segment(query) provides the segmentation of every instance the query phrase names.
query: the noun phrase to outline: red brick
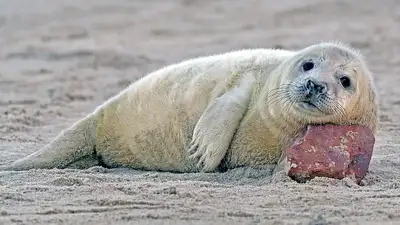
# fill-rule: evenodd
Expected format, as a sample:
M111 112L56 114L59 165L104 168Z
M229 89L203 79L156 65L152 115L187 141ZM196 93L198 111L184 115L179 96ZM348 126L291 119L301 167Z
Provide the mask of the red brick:
M370 129L365 127L354 125L345 126L327 125L319 125L317 126L308 126L302 135L298 138L286 149L287 159L289 163L289 168L288 175L293 179L299 182L304 182L317 176L341 179L348 176L354 178L358 184L364 178L368 170L373 151L375 141L375 137Z

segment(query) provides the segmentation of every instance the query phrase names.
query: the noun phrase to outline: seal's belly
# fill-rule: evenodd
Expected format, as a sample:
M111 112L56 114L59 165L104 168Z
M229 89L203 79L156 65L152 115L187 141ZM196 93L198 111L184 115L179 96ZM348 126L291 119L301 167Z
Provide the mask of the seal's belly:
M116 101L109 104L101 111L102 115L98 127L96 141L96 152L104 164L111 167L129 167L137 169L184 172L192 172L196 171L196 164L195 160L189 159L189 155L187 152L194 128L197 122L206 108L210 99L209 95L204 95L204 97L194 95L189 97L182 91L180 95L172 91L164 94L159 94L152 92L144 92L127 93L123 95Z

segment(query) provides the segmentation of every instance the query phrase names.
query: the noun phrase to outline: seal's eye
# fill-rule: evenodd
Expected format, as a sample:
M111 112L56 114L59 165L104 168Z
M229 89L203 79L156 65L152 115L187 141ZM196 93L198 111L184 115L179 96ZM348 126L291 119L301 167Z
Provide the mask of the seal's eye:
M341 78L340 76L340 81L343 87L345 88L349 88L351 86L351 82L349 78L346 76L342 76Z
M302 66L303 71L306 72L314 68L314 63L312 62L305 62Z

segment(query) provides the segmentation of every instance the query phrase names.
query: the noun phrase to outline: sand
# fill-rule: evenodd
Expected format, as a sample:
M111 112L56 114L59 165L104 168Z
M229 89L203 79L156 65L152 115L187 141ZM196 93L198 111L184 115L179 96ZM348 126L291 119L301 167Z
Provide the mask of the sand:
M0 166L38 150L75 121L93 110L95 106L117 93L130 83L156 69L188 58L245 48L268 47L281 47L289 49L298 49L321 41L340 40L360 49L365 56L375 76L381 102L381 124L369 173L360 187L349 180L316 179L306 184L298 184L281 174L272 177L269 171L240 168L225 173L205 174L176 174L95 167L87 170L36 170L20 172L0 172L0 224L244 224L400 224L400 87L400 31L400 5L397 0L350 0L346 1L314 0L305 1L227 0L143 0L139 1L115 0L11 0L0 0Z

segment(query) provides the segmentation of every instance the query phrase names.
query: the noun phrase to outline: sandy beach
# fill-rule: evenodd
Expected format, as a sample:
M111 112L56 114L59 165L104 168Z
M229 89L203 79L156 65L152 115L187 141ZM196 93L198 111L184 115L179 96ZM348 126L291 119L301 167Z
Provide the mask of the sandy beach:
M180 224L185 225L196 224L303 224L310 225L341 224L400 224L400 87L400 8L399 0L281 0L214 0L85 0L0 0L0 165L6 164L40 149L60 132L91 111L98 105L139 78L158 68L190 58L246 48L277 47L294 50L323 41L339 40L361 50L374 74L380 98L381 120L369 173L360 186L347 179L341 180L317 178L305 184L299 184L284 175L271 176L269 171L241 168L222 173L177 174L96 167L85 170L36 170L17 172L0 172L0 224L69 224L73 225L106 224Z

